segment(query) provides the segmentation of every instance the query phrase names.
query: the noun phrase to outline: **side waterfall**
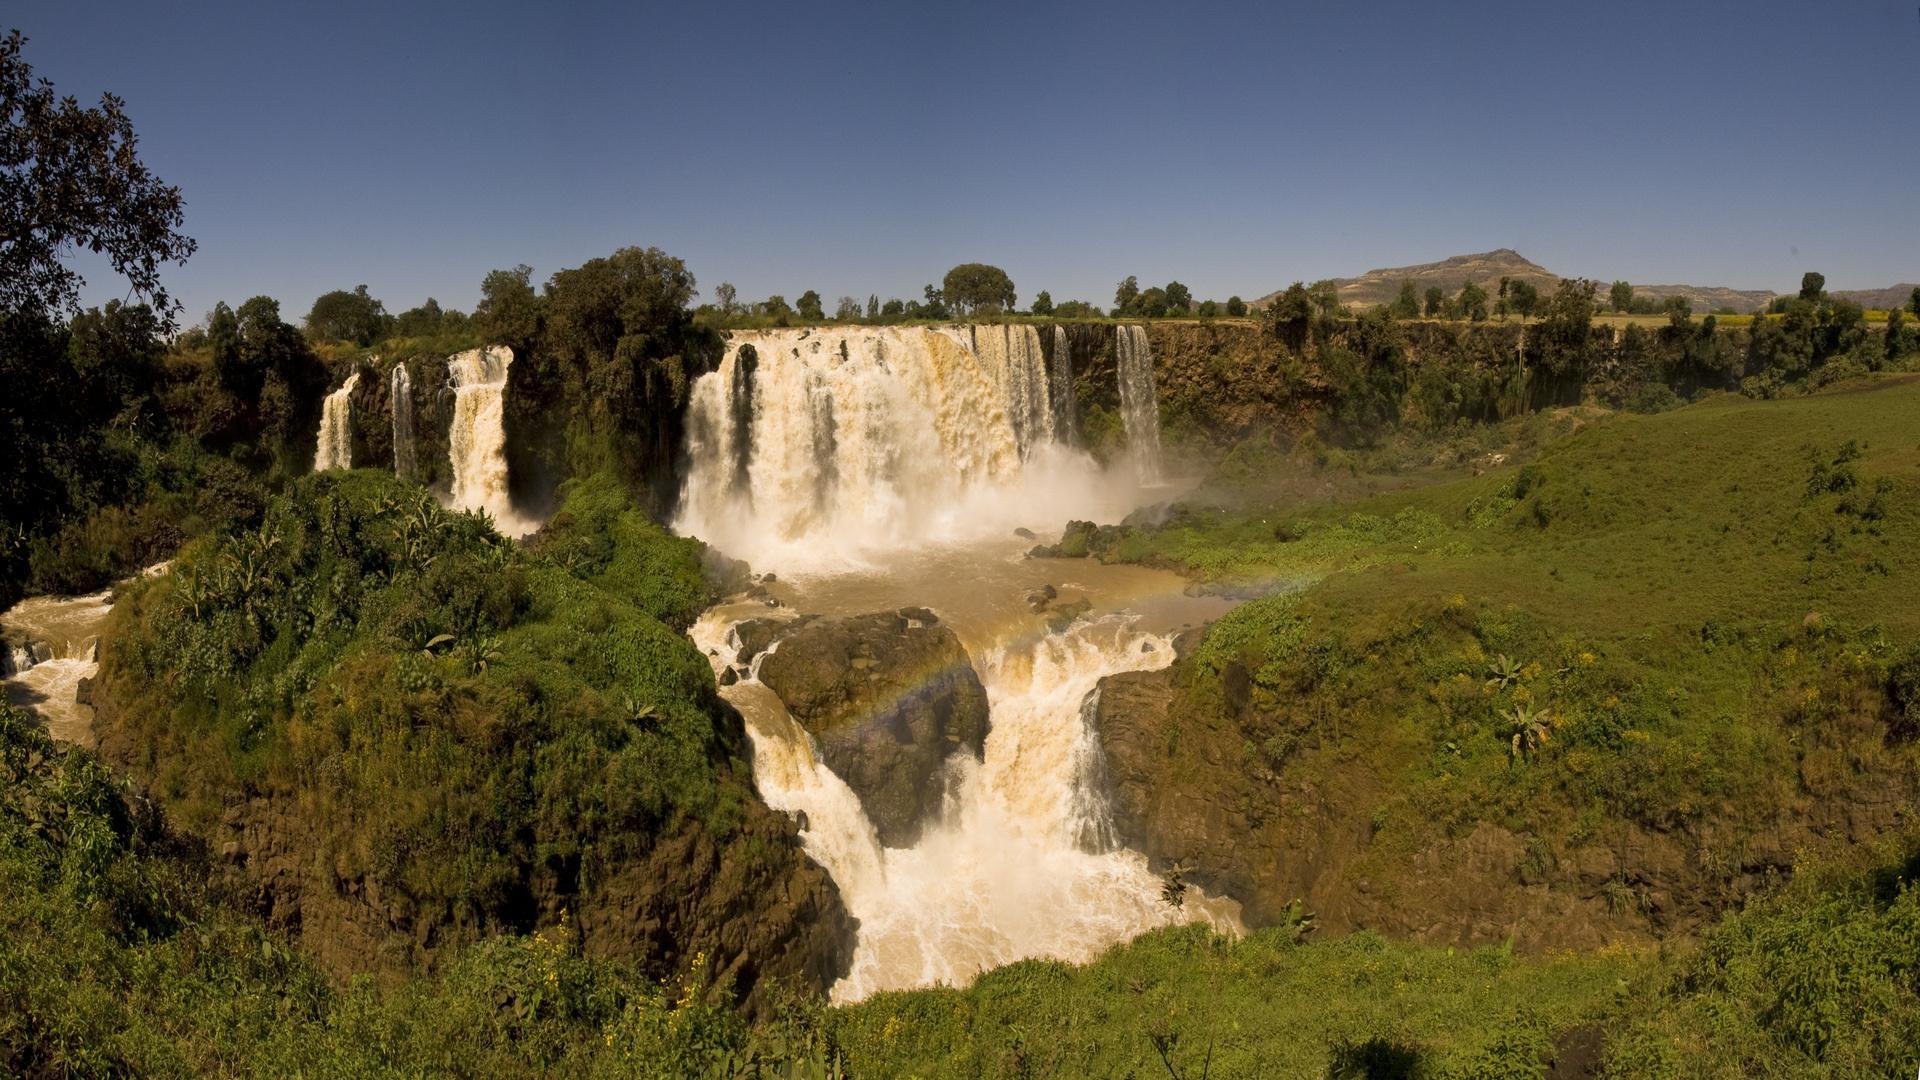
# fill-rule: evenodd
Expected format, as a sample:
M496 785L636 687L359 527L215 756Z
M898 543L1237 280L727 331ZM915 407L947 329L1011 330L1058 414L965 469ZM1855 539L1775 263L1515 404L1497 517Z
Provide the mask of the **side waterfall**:
M539 523L526 521L516 512L510 497L504 435L504 389L513 353L507 348L496 346L466 351L448 359L449 381L455 393L455 408L449 435L449 457L453 478L450 502L457 509L486 511L504 536L523 536L538 528Z
M1049 378L1055 436L1060 442L1071 445L1078 442L1078 410L1072 365L1070 336L1064 326L1052 326L1053 348Z
M413 438L413 406L410 376L406 363L402 361L396 364L392 372L390 386L390 398L392 417L392 435L394 455L393 468L399 478L411 480L417 476L417 468Z
M1142 483L1155 483L1161 478L1161 457L1158 406L1151 351L1144 328L1129 324L1117 328L1115 347L1123 422L1129 449Z
M352 468L351 395L357 386L360 374L356 369L340 388L326 396L323 403L323 413L318 434L318 443L314 466L315 471Z

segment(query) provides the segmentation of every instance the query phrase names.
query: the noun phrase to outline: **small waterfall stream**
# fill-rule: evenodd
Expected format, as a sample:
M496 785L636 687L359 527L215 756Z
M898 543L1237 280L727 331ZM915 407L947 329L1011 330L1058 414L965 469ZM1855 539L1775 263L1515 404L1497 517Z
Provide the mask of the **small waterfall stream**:
M315 471L352 468L352 409L351 396L358 384L360 372L356 369L347 378L341 387L325 396L314 467Z
M449 456L453 479L449 501L460 510L486 510L503 536L526 536L540 526L521 517L511 501L504 429L504 388L513 356L510 349L494 346L459 353L448 360L449 380L456 397L449 435Z
M1144 328L1128 323L1117 328L1115 346L1123 422L1128 442L1129 452L1142 483L1157 483L1161 474L1161 453L1157 395L1151 350Z
M392 418L393 466L395 474L402 479L413 480L417 475L413 427L413 404L410 374L405 362L401 361L393 368L390 385L390 398Z

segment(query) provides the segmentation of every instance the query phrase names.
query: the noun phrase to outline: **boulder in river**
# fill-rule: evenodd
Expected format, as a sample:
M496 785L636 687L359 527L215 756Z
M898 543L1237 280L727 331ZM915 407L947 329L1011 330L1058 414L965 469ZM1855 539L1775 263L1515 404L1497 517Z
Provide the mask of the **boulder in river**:
M987 696L957 635L926 609L907 609L811 622L781 637L776 648L760 662L759 677L819 743L825 763L854 790L884 845L907 848L918 841L927 821L937 817L947 792L950 759L962 752L981 759L989 726Z

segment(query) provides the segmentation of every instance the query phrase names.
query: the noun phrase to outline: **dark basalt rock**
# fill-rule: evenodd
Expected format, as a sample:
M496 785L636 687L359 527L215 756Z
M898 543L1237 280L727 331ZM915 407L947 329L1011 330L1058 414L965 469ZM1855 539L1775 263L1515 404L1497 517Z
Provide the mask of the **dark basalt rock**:
M987 697L957 636L925 608L902 608L897 611L811 622L778 638L778 648L760 661L759 676L821 745L824 762L857 793L883 844L902 848L917 843L927 822L938 815L947 791L949 759L962 752L981 758L989 726ZM742 623L742 644L757 642L762 628Z

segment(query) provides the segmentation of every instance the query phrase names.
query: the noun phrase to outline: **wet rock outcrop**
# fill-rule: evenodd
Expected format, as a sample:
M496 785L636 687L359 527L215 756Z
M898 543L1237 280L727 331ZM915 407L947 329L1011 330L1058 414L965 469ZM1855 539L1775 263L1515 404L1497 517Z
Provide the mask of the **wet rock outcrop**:
M824 762L856 792L885 846L912 846L943 805L950 773L946 765L955 754L966 753L980 759L989 726L987 696L958 637L926 609L905 608L836 620L806 620L774 641L760 620L746 630L753 644L774 649L760 661L758 675L820 744Z

